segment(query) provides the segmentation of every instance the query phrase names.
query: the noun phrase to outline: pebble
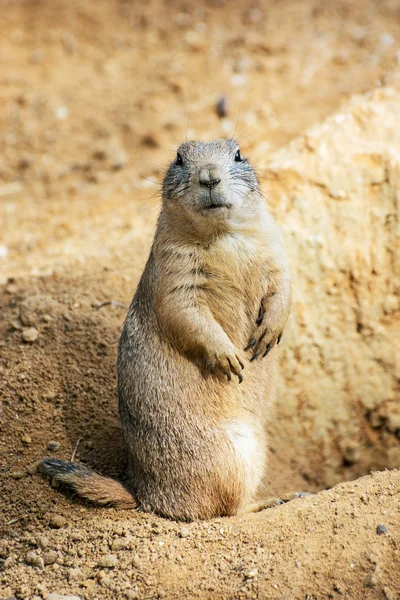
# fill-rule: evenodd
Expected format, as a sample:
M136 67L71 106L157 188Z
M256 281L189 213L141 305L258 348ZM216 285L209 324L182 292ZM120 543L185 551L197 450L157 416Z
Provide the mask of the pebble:
M11 294L16 294L18 291L18 286L14 283L10 283L6 288L6 293Z
M98 566L105 568L114 568L117 566L118 562L118 558L114 555L109 554L109 555L102 556L98 562Z
M35 474L37 471L39 463L40 465L41 460L39 460L32 463L27 467L27 473L31 475Z
M3 568L4 570L13 566L14 564L14 559L12 556L8 556L4 562L3 564Z
M141 563L140 559L138 555L135 555L132 560L132 564L135 568L139 568L141 567Z
M129 538L118 538L114 539L111 545L111 550L116 551L128 549L131 547L132 540Z
M10 474L10 477L15 480L19 480L25 477L26 477L27 473L26 471L18 471Z
M57 551L53 550L49 550L43 554L43 560L45 565L49 565L55 563L58 557L58 555Z
M108 587L112 581L110 577L105 576L100 579L101 586Z
M35 327L30 327L23 330L21 336L23 341L27 343L32 343L36 341L38 337L38 331Z
M218 100L216 104L216 112L218 116L218 117L222 118L227 116L228 114L228 106L227 97L225 96L221 96Z
M55 514L51 516L49 523L50 527L55 529L59 529L63 527L67 524L67 519L61 515Z
M33 551L31 551L26 554L26 562L31 565L37 567L42 568L44 567L44 563L43 558Z
M377 526L376 531L377 534L380 535L387 533L387 529L385 525L381 524Z
M47 447L49 451L55 451L59 450L59 449L61 445L59 442L55 441L50 441Z
M160 145L159 141L155 135L150 133L143 136L141 140L141 144L150 148L156 148L160 146Z
M28 301L21 303L20 308L20 313L19 317L21 322L24 327L28 328L32 327L36 327L37 319L35 314L31 306Z
M257 568L253 568L246 573L246 577L247 579L251 579L257 577L258 573L258 569Z
M184 538L188 537L190 535L190 531L187 527L183 527L180 531L179 533L179 537Z
M31 436L27 435L29 434L24 434L21 439L22 442L27 445L31 444L32 440Z

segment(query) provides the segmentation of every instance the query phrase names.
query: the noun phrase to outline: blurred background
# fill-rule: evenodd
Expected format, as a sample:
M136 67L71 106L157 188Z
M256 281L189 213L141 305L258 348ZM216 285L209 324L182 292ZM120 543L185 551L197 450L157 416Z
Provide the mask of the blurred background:
M258 1L214 0L195 2L151 0L144 2L121 0L2 0L0 26L0 215L3 233L0 251L0 270L2 281L29 267L33 274L48 272L60 261L112 254L112 238L134 222L138 227L158 203L157 184L178 143L188 138L239 137L243 148L262 175L267 155L341 106L350 95L385 85L397 85L400 75L400 4L393 0L270 0Z

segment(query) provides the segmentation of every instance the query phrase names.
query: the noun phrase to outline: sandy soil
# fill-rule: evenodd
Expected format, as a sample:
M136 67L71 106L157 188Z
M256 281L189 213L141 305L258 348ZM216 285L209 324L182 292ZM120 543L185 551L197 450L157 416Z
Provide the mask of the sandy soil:
M0 598L41 599L54 591L86 598L227 598L314 599L343 597L359 599L400 598L400 515L398 499L400 480L398 471L382 472L260 514L184 526L149 515L94 509L62 495L33 473L36 460L48 454L70 458L79 440L76 457L110 476L120 476L124 469L124 456L116 406L115 350L125 310L119 306L98 307L107 300L128 304L147 257L159 203L158 184L178 142L186 137L211 139L236 133L248 154L267 155L339 107L348 96L386 84L397 85L400 74L400 15L397 2L340 2L294 1L245 3L217 1L207 3L102 1L6 2L0 3L0 399L0 491ZM273 433L269 490L272 495L295 489L322 490L324 483L307 481L289 459L302 440L280 438L278 427ZM223 94L227 100L227 117L219 118L214 106ZM22 341L31 326L39 332L35 342ZM305 457L304 472L318 462L318 456ZM256 165L263 176L263 163Z

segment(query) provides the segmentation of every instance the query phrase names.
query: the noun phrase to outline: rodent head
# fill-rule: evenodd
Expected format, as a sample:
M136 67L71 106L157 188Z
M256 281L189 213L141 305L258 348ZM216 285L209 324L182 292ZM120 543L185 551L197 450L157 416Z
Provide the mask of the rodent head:
M165 176L163 184L163 202L170 212L184 212L186 217L199 225L215 226L242 217L247 207L250 211L260 200L260 194L256 174L246 159L241 156L239 147L236 141L232 140L218 140L210 142L192 141L181 144L178 149L176 158L169 167Z

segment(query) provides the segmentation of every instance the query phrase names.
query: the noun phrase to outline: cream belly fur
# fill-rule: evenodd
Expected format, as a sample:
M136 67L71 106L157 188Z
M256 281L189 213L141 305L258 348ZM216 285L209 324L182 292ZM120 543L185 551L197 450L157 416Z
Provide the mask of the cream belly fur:
M227 423L225 430L234 450L239 469L243 471L244 491L243 508L255 499L265 473L266 463L266 454L267 450L265 442L265 432L254 424L240 420L234 420Z

